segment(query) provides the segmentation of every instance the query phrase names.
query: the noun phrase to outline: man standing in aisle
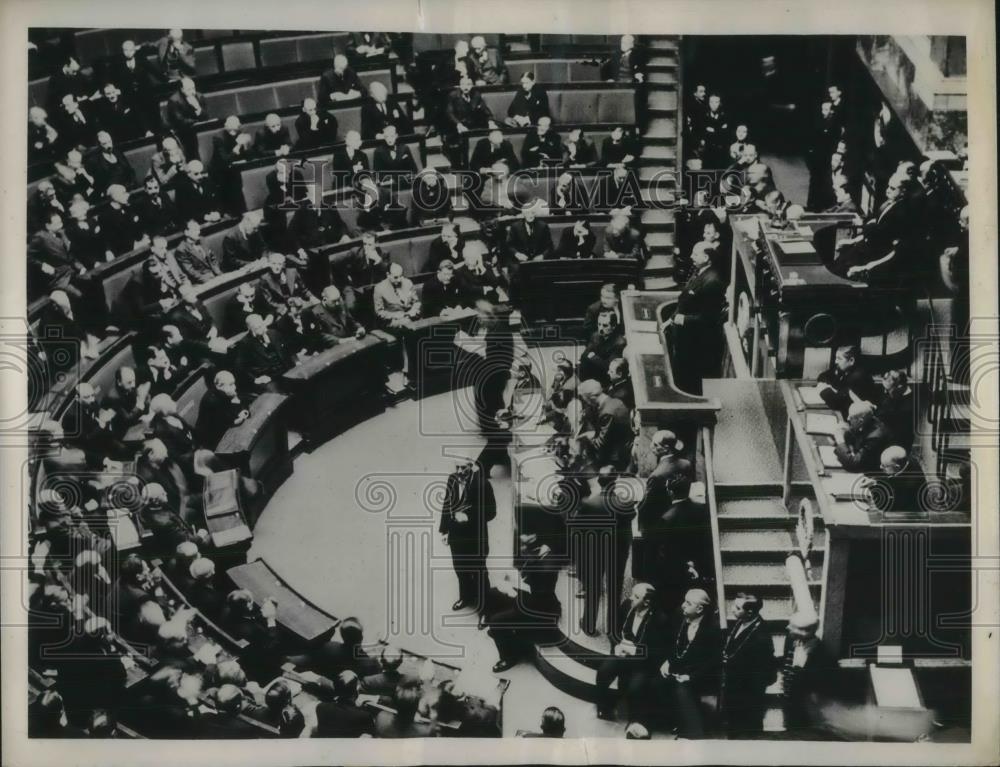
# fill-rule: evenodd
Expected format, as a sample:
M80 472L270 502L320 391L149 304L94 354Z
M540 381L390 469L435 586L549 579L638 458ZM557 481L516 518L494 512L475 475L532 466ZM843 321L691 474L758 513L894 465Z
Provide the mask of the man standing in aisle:
M473 607L477 612L485 609L487 593L490 587L486 560L489 550L487 523L496 517L496 502L493 489L488 478L477 464L467 462L457 466L455 471L448 476L439 529L444 543L450 547L453 564L459 584L459 598L452 606L453 612Z

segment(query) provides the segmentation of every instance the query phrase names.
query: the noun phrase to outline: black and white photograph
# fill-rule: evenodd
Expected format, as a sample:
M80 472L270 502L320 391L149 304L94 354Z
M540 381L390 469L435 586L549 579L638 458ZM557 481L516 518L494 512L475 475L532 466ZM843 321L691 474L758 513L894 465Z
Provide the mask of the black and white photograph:
M3 594L3 764L363 764L488 763L995 764L999 760L997 539L997 187L994 5L976 0L875 3L422 3L31 3L1 2L8 149L3 159Z

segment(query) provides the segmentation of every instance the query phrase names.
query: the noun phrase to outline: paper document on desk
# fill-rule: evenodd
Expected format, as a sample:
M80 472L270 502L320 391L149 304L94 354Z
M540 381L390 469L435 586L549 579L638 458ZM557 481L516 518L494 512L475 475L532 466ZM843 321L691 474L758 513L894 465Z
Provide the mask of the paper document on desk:
M806 412L805 429L807 433L817 435L834 435L839 429L840 422L836 415L830 413Z
M842 464L836 455L834 447L829 445L818 446L819 456L825 468L842 468Z
M805 240L789 240L781 242L781 250L787 255L804 255L815 254L816 250L811 241Z
M802 401L806 407L827 407L826 403L824 402L819 393L819 388L815 386L799 386L797 390Z
M821 482L824 489L837 500L867 500L868 495L863 485L864 475L850 472L836 472L827 477L822 478Z

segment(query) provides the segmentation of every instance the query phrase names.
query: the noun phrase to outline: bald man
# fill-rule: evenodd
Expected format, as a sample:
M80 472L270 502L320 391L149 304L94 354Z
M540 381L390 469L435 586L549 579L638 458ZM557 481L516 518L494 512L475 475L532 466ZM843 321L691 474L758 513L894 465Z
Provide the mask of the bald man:
M389 98L388 90L385 85L377 81L372 83L369 88L369 97L362 103L361 118L361 134L364 139L379 139L383 137L385 126L392 125L396 128L399 135L410 135L413 131L412 123L400 106Z
M349 67L347 57L339 53L333 59L333 66L322 73L317 89L317 105L319 109L326 111L336 106L339 101L361 98L364 92L364 87L354 70Z
M869 473L866 484L872 506L882 512L923 512L931 510L926 492L927 482L923 468L918 460L910 455L903 446L893 445L882 451L880 458L880 467L878 471Z
M892 446L892 436L887 426L878 416L873 405L867 401L857 401L849 406L846 426L841 424L833 436L835 441L834 452L842 467L850 472L879 472L881 468L881 457L885 449Z
M691 739L704 737L705 732L698 698L704 695L717 694L721 661L721 633L711 599L706 591L700 588L688 590L680 607L680 614L671 631L666 656L659 668L659 676L666 688L665 699L655 695L658 702L662 701L672 708L673 721L678 727L680 736Z
M278 391L278 378L291 366L293 361L285 343L277 332L269 328L267 322L259 315L253 314L246 318L247 335L236 345L236 367L239 379L244 389L258 393L268 390Z
M336 117L325 109L320 109L315 98L308 97L303 100L302 111L296 119L295 124L296 135L295 150L310 150L336 143L338 132L338 123Z
M719 711L730 739L755 739L761 736L766 708L766 688L776 680L777 666L772 640L761 614L764 601L754 594L740 592L732 602L732 625L726 633L722 648L722 672L719 702Z
M498 162L504 161L510 171L517 170L520 166L516 153L510 141L504 137L504 133L499 127L490 131L487 136L478 140L473 150L469 164L470 168L484 175L490 172L491 168Z
M239 215L246 207L243 193L240 166L238 164L248 159L251 155L251 137L243 131L239 117L231 115L225 119L223 131L212 138L212 155L209 168L212 180L217 188L222 205L230 215Z
M619 49L603 62L601 68L601 78L611 82L634 83L642 83L645 78L644 72L645 60L641 50L636 48L634 35L626 34L620 38Z
M303 331L307 338L307 348L318 351L332 348L351 338L360 339L366 335L365 328L359 324L348 310L340 291L336 286L330 285L322 291L320 302L312 305L302 312Z
M175 184L175 199L179 217L184 221L194 220L201 224L211 224L220 220L223 207L218 197L214 183L209 179L203 163L199 160L189 160L185 168L185 173L177 177ZM229 204L235 204L231 200Z
M157 58L160 68L162 77L168 81L175 81L185 75L193 75L196 71L195 55L193 47L183 39L183 31L177 28L169 30L168 34L158 40L156 44Z
M726 285L725 278L714 265L713 258L718 252L718 248L701 241L695 245L691 258L694 271L681 292L673 315L667 322L675 384L684 391L701 395L703 377L717 377L721 361L722 341L722 311L724 306Z
M611 466L620 471L624 470L628 465L634 436L632 430L629 414L623 403L607 395L599 381L588 379L581 382L577 390L577 395L583 407L588 431L581 435L581 441L585 441L588 447L593 465L597 467Z
M604 660L597 671L596 684L598 689L597 716L603 719L615 719L615 697L610 686L618 678L618 689L623 694L629 721L640 721L645 719L644 699L651 684L655 681L657 672L667 655L669 641L667 617L658 606L655 589L648 583L641 582L634 585L628 599L619 607L619 636L611 638L614 643L611 657Z
M351 187L354 183L355 177L359 172L370 170L370 163L368 157L361 148L362 142L361 134L355 130L348 130L345 135L344 144L334 150L332 160L332 168L334 176L333 183L334 188Z
M292 144L288 128L284 126L278 114L270 113L266 116L264 126L256 131L254 143L254 153L257 157L273 159L286 156L290 153Z
M199 444L209 449L214 449L228 429L243 423L249 415L249 404L240 395L237 388L235 375L227 370L220 370L214 377L212 384L202 398L199 408L195 429Z
M791 739L814 739L821 736L822 724L821 705L830 697L836 697L840 672L837 662L817 636L819 620L812 610L795 612L789 619L782 663L782 706L784 714L785 731Z
M180 81L179 89L168 99L166 112L167 124L177 137L188 159L199 159L199 147L197 137L196 125L209 119L208 109L204 96L197 92L195 83L190 77L183 77Z

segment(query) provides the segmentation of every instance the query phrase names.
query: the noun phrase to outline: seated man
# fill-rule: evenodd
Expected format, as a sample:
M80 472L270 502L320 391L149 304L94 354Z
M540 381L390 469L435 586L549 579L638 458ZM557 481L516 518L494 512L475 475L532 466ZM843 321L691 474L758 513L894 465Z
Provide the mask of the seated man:
M522 150L522 163L524 168L532 168L561 163L563 151L561 137L557 132L551 129L552 119L546 115L538 119L536 130L526 135Z
M337 287L331 285L324 289L320 301L305 309L302 314L303 331L307 339L307 350L316 351L332 348L345 339L354 338L359 339L365 337L366 329L357 322L348 310Z
M855 346L842 346L837 349L833 366L818 377L817 390L827 406L845 416L851 403L862 400L874 403L878 401L878 387L874 382L870 374L861 363L859 349Z
M848 410L847 426L842 426L834 434L835 443L834 451L843 468L852 472L877 472L881 467L880 459L884 450L892 445L892 438L886 425L876 416L874 406L868 401L860 401L851 404Z
M412 282L404 276L402 266L397 263L391 263L386 278L375 286L373 294L374 309L377 320L385 327L393 328L406 327L410 321L421 316L421 303Z
M598 153L593 140L586 136L582 128L574 128L569 133L566 141L563 145L563 164L569 168L588 168L595 167L598 162Z
M162 556L175 551L179 545L188 542L198 545L205 545L210 541L206 530L197 530L179 513L174 508L166 490L160 483L150 482L143 487L142 494L143 505L140 513L141 525L152 533L151 549Z
M138 230L151 236L162 235L174 232L178 228L176 207L170 197L161 188L160 182L154 175L150 174L145 178L144 185L145 193L137 203L135 209L138 216Z
M196 285L202 284L221 274L222 270L216 255L201 243L201 225L194 219L188 221L185 227L183 240L175 248L174 255L177 263L190 281Z
M581 382L577 390L577 396L584 408L588 431L580 435L581 442L585 444L593 465L598 467L611 466L620 471L624 471L629 462L634 437L629 414L623 403L607 395L598 381L591 379L586 379Z
M315 737L327 738L334 737L357 737L374 734L374 723L371 711L358 705L359 683L358 675L353 671L346 670L338 674L335 679L335 700L331 702L322 702L317 705L315 711L316 724Z
M637 229L631 226L627 214L613 214L607 227L605 235L604 258L632 258L645 261L646 254L643 236Z
M508 257L511 265L531 260L539 260L551 258L554 246L548 225L543 221L537 219L539 209L535 206L526 206L522 212L522 217L512 223L508 229L507 244Z
M455 272L454 265L450 260L446 259L439 264L437 272L423 284L421 295L421 314L426 317L448 316L467 307L466 294L461 283L455 279Z
M410 135L413 131L412 123L398 104L390 101L388 91L385 85L380 82L372 82L369 88L369 98L363 102L361 113L361 134L364 139L380 139L384 137L385 128L390 125L395 127L398 135Z
M658 522L660 516L673 500L671 489L675 480L680 477L686 478L689 484L695 479L694 465L683 456L684 443L671 430L657 430L650 439L650 449L656 460L656 465L646 478L646 489L639 507L639 528L645 532L652 530Z
M457 224L453 222L449 222L442 225L440 234L430 242L428 249L428 257L426 269L436 271L441 262L446 259L455 264L462 262L465 248L465 239Z
M872 217L865 222L862 232L855 237L838 242L835 258L826 265L834 273L851 279L882 282L892 281L904 272L903 259L897 252L903 244L912 238L913 223L910 209L907 203L917 182L895 173L890 179L885 194L885 200Z
M586 259L595 257L596 236L593 232L589 221L581 218L575 222L572 227L567 227L563 230L556 253L557 258L564 259ZM596 318L592 325L596 330Z
M64 440L67 445L82 450L85 454L88 467L100 467L105 459L128 460L132 457L132 451L119 441L112 424L115 417L115 410L100 407L94 385L83 381L78 386L75 400L63 416L62 425Z
M258 393L268 390L277 391L277 379L294 364L292 357L289 353L284 342L276 331L270 329L264 319L259 315L254 314L247 318L247 334L236 346L236 367L245 389Z
M608 311L598 315L596 332L591 335L580 359L580 378L585 379L595 379L603 384L609 383L608 369L612 360L622 357L626 342L624 334L615 319L615 313Z
M894 443L908 449L913 444L916 425L913 389L909 386L907 373L903 370L889 370L882 377L882 389L876 402L876 413L889 429Z
M269 305L265 302L261 293L257 287L257 281L240 283L235 294L226 307L224 327L225 334L230 337L243 331L246 327L248 316L258 314L264 317L269 316Z
M494 267L484 265L481 252L473 247L467 247L463 254L463 261L455 268L455 279L465 297L465 306L474 306L476 301L482 298L486 298L494 302L502 302L507 298L502 286L502 277Z
M150 382L138 383L135 371L132 367L122 366L115 372L114 387L105 397L102 403L103 408L113 411L115 415L111 426L116 437L121 438L126 434L129 429L139 423L145 413L148 402L150 390Z
M361 134L355 130L350 130L346 132L343 146L338 146L333 152L331 165L333 173L332 187L336 189L349 188L355 185L355 178L358 173L369 170L369 163L367 155L361 150L362 141Z
M182 283L178 289L180 300L167 314L167 321L177 327L184 339L186 347L193 357L218 362L218 355L224 355L228 349L228 343L220 335L211 315L194 286L189 283Z
M282 125L280 117L275 113L269 113L265 118L265 125L256 131L253 148L254 154L261 158L279 158L290 154L292 143L288 129Z
M221 202L218 198L214 185L207 176L203 163L199 160L192 160L187 163L184 174L178 177L175 184L175 199L179 217L183 220L194 220L200 223L209 224L221 221Z
M448 218L452 213L452 192L442 174L434 168L425 168L417 174L413 184L411 195L412 199L409 217L409 224L423 226L438 220Z
M516 93L508 108L506 123L513 127L526 127L532 125L537 125L540 117L550 117L550 109L548 95L543 86L536 84L535 74L529 70L520 77L520 88Z
M295 125L297 139L295 145L295 151L310 150L336 143L338 124L336 118L325 109L318 110L316 99L308 97L303 100L302 107L302 113L296 118Z
M235 376L227 370L221 370L216 373L212 382L201 400L195 427L198 443L209 449L214 449L225 432L230 428L240 425L249 417L249 403L241 397L237 389Z
M405 675L399 671L403 658L402 654L399 649L389 645L383 645L378 658L379 669L378 673L370 674L361 678L361 689L364 694L391 695L400 684L417 681L413 678Z
M721 662L721 634L708 593L701 588L689 590L685 595L677 630L670 633L674 641L668 642L666 656L659 670L659 676L665 681L667 692L667 705L671 707L681 737L692 739L704 737L705 731L700 705L700 698L705 695L717 695Z
M360 176L354 191L354 206L357 210L357 224L359 228L370 230L405 228L407 211L401 204L393 186L379 186L371 176Z
M620 126L615 126L608 137L602 142L601 155L601 164L607 167L629 167L634 163L637 153L630 138L626 137L624 128Z
M880 457L880 469L876 472L869 473L866 485L869 489L872 505L881 512L920 512L936 510L928 507L927 481L923 468L917 459L911 456L905 448L895 445L884 449ZM945 510L945 504L941 504L941 510Z
M497 128L490 131L487 137L479 139L474 147L469 165L470 169L485 175L489 172L497 162L504 161L510 170L518 170L519 164L514 150L510 141L504 137L502 130Z
M373 297L368 293L387 276L390 262L379 245L374 232L366 231L361 234L361 245L350 254L335 270L334 283L341 291L347 310L356 316L370 316Z
M598 318L601 313L608 313L614 315L614 324L617 330L624 334L624 324L617 290L614 284L608 283L601 286L599 299L587 307L583 325L585 333L589 336L597 331Z
M292 299L299 299L304 306L315 302L315 297L310 293L301 279L295 267L286 265L286 257L280 253L271 253L268 257L268 271L263 274L258 283L258 289L264 302L277 317L289 310L289 304Z
M558 707L551 706L543 709L540 725L540 732L529 732L519 733L521 737L532 738L560 738L564 737L565 731L565 717L562 711Z
M259 230L261 221L261 214L257 210L243 214L238 224L224 237L222 247L222 266L227 273L252 265L264 258L267 248L266 244Z
M629 720L638 719L634 714L642 711L642 703L655 679L669 651L669 637L666 617L657 605L655 589L649 584L640 582L633 586L629 599L619 607L621 637L614 637L613 657L604 660L597 671L596 682L598 690L597 713L599 718L611 720L615 718L615 700L611 687L612 681L618 680L618 688L624 695Z
M405 144L399 144L396 126L391 124L382 131L382 144L376 148L373 157L373 169L377 175L380 184L390 184L399 187L406 188L410 187L418 169L411 151Z
M318 105L324 112L336 106L338 101L356 99L361 97L364 91L364 87L354 70L349 67L347 57L342 54L334 55L333 66L322 73L317 89L317 97Z
M630 412L636 406L632 381L629 371L628 362L625 358L618 357L611 360L608 367L609 388L608 392L611 397L620 400Z
M135 172L124 153L115 146L115 141L109 132L102 130L97 134L98 146L88 159L90 172L93 176L98 189L105 189L114 184L120 184L128 190L134 189L137 185L137 180Z
M431 722L416 722L415 718L423 695L422 684L417 680L413 682L400 684L394 691L393 702L395 713L383 710L377 714L374 724L374 733L376 738L421 738L432 737L435 733L435 725Z

